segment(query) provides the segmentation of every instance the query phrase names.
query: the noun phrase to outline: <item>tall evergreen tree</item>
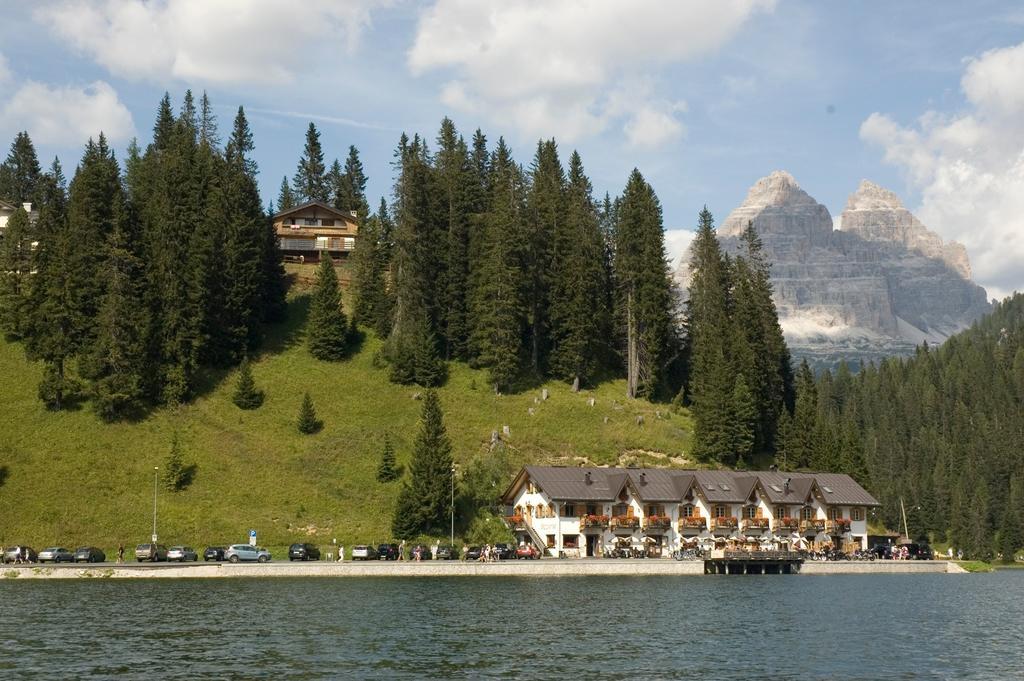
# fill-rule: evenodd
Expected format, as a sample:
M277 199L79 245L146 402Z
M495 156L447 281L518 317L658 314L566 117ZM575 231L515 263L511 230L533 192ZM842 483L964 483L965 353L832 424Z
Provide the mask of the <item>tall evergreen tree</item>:
M286 176L282 179L277 202L277 210L281 212L289 210L297 205L297 201Z
M32 256L33 230L28 214L22 207L18 207L8 220L6 228L0 241L0 328L7 339L20 340L29 332L30 312L29 306L32 270Z
M38 185L42 175L40 166L34 146L27 132L18 132L13 141L7 158L0 166L0 198L16 205L26 202L38 202Z
M367 180L358 150L355 146L350 146L343 171L340 176L335 201L335 207L345 212L355 212L359 221L365 220L369 213L369 207L365 194Z
M326 203L329 199L329 193L325 175L324 157L320 141L320 134L314 123L310 122L306 134L306 140L303 154L299 161L292 185L295 198L298 202L317 201Z
M628 397L652 397L659 387L666 364L670 358L672 311L671 285L665 253L661 206L653 189L634 168L618 206L615 242L615 272L617 308L626 358L627 392Z
M396 465L396 461L394 449L389 435L386 432L383 437L383 445L381 459L377 469L376 475L377 481L385 483L395 481L399 477Z
M527 200L528 219L524 221L524 271L526 294L528 305L528 347L531 368L538 373L546 372L548 353L550 349L550 328L549 309L551 302L551 286L554 242L565 216L565 176L558 154L556 142L552 139L538 143L531 170L531 182Z
M350 328L346 317L342 309L342 302L336 273L329 253L323 251L317 273L316 282L310 305L309 318L307 324L307 341L310 353L314 357L323 361L336 361L344 358L348 351Z
M408 538L415 535L417 530L424 532L436 531L446 526L450 510L450 488L453 462L450 443L445 428L439 399L435 390L429 390L425 393L419 432L414 443L410 466L411 474L410 483L401 492L393 524L397 536Z
M444 270L443 289L440 302L440 325L444 338L446 358L466 358L468 351L469 330L468 311L470 256L471 185L473 181L468 148L450 119L444 118L437 138L438 150L435 161L438 191L440 192L442 220L446 229Z
M390 326L391 307L386 278L387 263L385 246L382 242L382 221L379 214L368 218L360 231L358 242L353 258L353 286L355 295L354 316L357 321L374 329L381 337L386 336Z

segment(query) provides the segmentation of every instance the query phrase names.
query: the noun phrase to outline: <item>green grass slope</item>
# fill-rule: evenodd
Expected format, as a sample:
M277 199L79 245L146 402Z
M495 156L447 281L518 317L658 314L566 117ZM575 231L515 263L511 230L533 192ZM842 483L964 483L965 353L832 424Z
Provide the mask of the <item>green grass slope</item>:
M380 341L370 335L352 360L332 364L315 361L304 347L305 297L293 298L288 322L271 329L265 351L253 362L254 377L267 398L261 409L245 412L232 405L235 373L212 376L206 391L192 403L178 408L157 410L138 423L102 424L85 403L78 411L46 412L35 393L42 366L26 363L21 346L0 340L0 546L22 541L34 546L92 544L106 548L146 541L152 529L153 466L162 466L176 432L187 462L196 466L193 484L178 493L158 491L158 530L163 543L205 544L243 541L249 528L257 528L261 544L280 546L302 537L321 542L383 541L388 538L392 510L401 481L382 485L374 479L385 432L390 433L400 465L407 466L422 402L413 398L420 389L388 383L385 370L372 366ZM688 450L691 424L686 413L671 413L666 406L624 399L624 381L609 382L574 395L566 384L550 383L519 395L498 396L486 388L486 374L455 362L440 395L457 463L487 454L491 432L510 426L509 448L521 462L578 461L577 456L602 464L620 463L624 454L646 463L678 463ZM310 391L325 428L313 436L299 435L294 424L304 391ZM535 403L545 386L551 398Z

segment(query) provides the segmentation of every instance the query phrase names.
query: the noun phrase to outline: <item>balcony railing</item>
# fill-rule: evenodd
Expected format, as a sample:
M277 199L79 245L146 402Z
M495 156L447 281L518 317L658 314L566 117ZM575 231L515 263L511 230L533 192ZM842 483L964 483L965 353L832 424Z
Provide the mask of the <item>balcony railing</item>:
M666 532L671 526L671 519L667 516L663 516L651 515L646 518L644 524L644 530L649 533L653 533L660 534Z
M821 519L813 519L811 520L805 520L801 521L801 532L808 534L814 533L815 534L825 532L825 520Z
M799 519L787 517L785 518L777 519L775 522L774 530L776 534L787 534L799 531L800 525Z
M680 534L698 534L705 530L706 526L706 519L703 517L684 517L679 520L678 527Z
M590 528L607 528L609 524L609 517L605 515L600 515L588 514L590 515L585 515L580 518L580 527L585 529Z
M847 519L839 519L835 520L831 520L826 523L826 532L831 535L839 535L847 533L851 531L851 521Z
M725 517L717 517L712 520L712 531L719 534L728 534L735 530L738 526L738 522L735 517L727 516Z
M747 518L743 520L742 527L745 532L755 532L759 533L768 530L769 526L769 522L768 518Z
M611 519L610 525L613 531L618 530L633 531L639 527L639 518L635 516L616 516Z
M506 516L505 519L506 524L514 531L527 529L524 517L521 515L513 515L511 516Z

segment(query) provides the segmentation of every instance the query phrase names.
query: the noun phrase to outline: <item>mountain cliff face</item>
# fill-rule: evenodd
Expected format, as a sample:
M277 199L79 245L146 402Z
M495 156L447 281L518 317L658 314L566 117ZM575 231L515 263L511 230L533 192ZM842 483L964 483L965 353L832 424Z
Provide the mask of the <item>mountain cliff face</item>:
M990 309L984 289L973 283L967 253L961 244L946 244L911 214L894 193L865 180L851 196L835 230L829 210L803 191L789 173L777 171L755 183L743 203L720 224L718 234L726 253L739 253L739 236L751 220L763 241L771 265L776 304L789 347L798 360L804 357L816 365L833 365L843 358L851 362L864 362L895 354L906 354L923 341L938 343L966 327ZM685 288L689 275L688 253L682 259L675 274Z

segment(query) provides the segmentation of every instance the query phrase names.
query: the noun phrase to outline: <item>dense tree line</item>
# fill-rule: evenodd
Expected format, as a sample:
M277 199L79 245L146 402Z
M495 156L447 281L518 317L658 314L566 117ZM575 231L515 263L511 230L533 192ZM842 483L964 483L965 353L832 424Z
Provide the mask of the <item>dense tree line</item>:
M88 395L97 413L107 420L131 417L153 404L182 402L195 394L202 366L233 366L260 343L262 324L280 319L284 313L285 275L275 235L258 193L251 132L243 110L239 108L226 144L222 148L212 108L204 93L198 106L188 91L176 116L166 94L159 104L152 140L144 150L133 140L122 168L102 133L88 144L68 187L58 162L41 174L28 134L18 134L0 173L0 196L12 201L32 200L39 214L35 221L19 209L3 241L0 271L5 272L0 312L6 337L23 341L28 358L43 362L45 370L38 394L50 407L59 409L68 401Z
M797 376L797 403L792 421L785 429L780 453L791 465L846 471L868 486L882 502L881 516L888 527L902 527L901 499L906 512L909 532L913 538L929 536L947 540L971 557L989 559L997 552L1008 558L1024 546L1024 347L1024 295L1017 294L997 305L993 313L935 349L923 344L911 359L892 358L854 373L844 365L815 379L804 365Z
M750 462L755 453L775 450L779 422L788 423L788 410L793 408L793 379L789 353L785 343L772 297L770 267L755 229L750 223L741 238L743 249L737 257L731 258L722 252L715 232L712 215L705 207L699 217L699 224L691 249L691 279L686 318L689 365L689 399L695 419L694 450L698 457L732 465Z
M355 318L385 337L384 357L395 382L435 386L445 381L445 360L461 360L486 369L494 391L513 391L551 376L578 386L593 384L606 375L628 375L630 397L672 396L680 379L669 368L679 360L681 347L673 291L665 256L661 208L653 188L634 170L621 197L598 204L578 153L573 153L565 170L555 140L540 141L529 169L517 164L503 138L492 149L479 129L468 143L449 119L443 120L433 152L421 136L402 136L394 155L395 182L392 205L385 204L365 221L354 262Z

